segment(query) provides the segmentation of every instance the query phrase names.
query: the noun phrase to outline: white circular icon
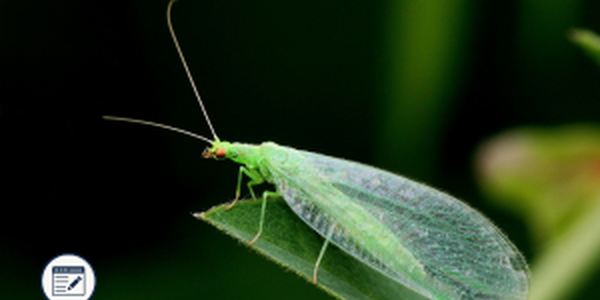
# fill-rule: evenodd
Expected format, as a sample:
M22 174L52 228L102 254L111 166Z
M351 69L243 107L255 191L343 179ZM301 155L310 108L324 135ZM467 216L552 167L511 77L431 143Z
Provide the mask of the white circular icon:
M49 300L86 300L90 298L94 291L96 280L93 269L87 261L79 256L72 254L63 254L51 260L46 266L42 274L41 282L43 292Z

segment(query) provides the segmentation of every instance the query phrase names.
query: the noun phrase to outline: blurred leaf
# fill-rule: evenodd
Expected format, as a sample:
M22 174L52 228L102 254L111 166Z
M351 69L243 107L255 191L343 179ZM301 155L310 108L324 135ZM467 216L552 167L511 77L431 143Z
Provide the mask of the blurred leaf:
M282 198L268 200L266 217L262 235L251 247L268 258L296 273L311 282L314 265L324 240L291 211ZM335 246L330 244L318 272L318 286L334 296L344 299L362 299L381 300L388 299L425 300L426 298L401 285L350 256ZM262 200L246 200L238 203L229 211L225 210L226 205L217 206L204 213L195 214L196 217L211 224L246 244L257 233Z
M523 214L537 245L544 247L532 265L532 280L530 300L565 299L578 288L596 267L600 252L600 127L589 125L570 125L557 128L530 128L513 130L492 139L482 146L477 155L477 167L481 186L491 199Z
M432 2L422 1L388 1L385 9L384 48L383 58L384 68L384 79L382 83L382 101L381 111L378 117L380 129L377 133L377 164L391 170L399 171L429 182L436 172L436 153L444 131L455 95L456 89L460 84L466 56L466 48L470 34L468 25L471 17L472 2L461 0ZM398 159L399 154L412 159Z
M482 187L491 199L520 213L527 219L537 242L543 242L558 235L583 213L598 204L600 190L600 128L587 125L571 125L553 129L531 128L514 130L500 135L489 141L479 149L477 157L478 178Z
M592 31L583 29L575 29L570 33L570 37L573 42L578 45L600 66L600 37Z
M598 267L598 260L600 256L600 205L596 205L580 215L566 232L555 238L547 245L532 264L532 275L530 294L528 300L546 300L569 299L592 274ZM596 199L600 201L600 193Z

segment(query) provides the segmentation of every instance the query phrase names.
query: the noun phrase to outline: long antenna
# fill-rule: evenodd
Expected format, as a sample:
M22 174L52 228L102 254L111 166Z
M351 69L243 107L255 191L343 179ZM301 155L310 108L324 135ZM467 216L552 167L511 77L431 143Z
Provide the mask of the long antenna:
M167 12L166 11L168 27L177 51L191 85L191 86L201 108L210 130L216 142L220 141L213 127L200 95L198 91L182 51L174 31L171 20L171 11L173 4L176 0L171 0L168 5Z
M213 141L205 137L186 130L171 126L159 123L136 119L122 117L110 116L103 116L104 120L119 121L141 124L161 128L180 133L190 136L194 138L202 140L210 144L213 144Z

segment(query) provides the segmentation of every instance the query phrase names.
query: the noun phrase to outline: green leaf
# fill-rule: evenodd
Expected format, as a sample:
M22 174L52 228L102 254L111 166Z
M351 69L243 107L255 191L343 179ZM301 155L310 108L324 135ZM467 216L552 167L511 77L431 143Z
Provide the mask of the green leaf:
M592 31L583 29L575 29L571 31L570 37L573 42L578 45L593 59L594 59L597 64L600 65L600 37Z
M541 245L531 265L532 276L529 300L548 300L571 299L576 291L596 273L600 259L600 183L599 179L600 153L600 126L588 124L572 124L555 127L534 127L513 129L488 141L478 152L478 160L479 182L490 199L511 208L523 215L535 245Z
M283 199L268 199L264 226L262 236L250 247L279 264L291 270L312 283L312 275L315 262L324 240L291 211ZM343 299L361 299L380 300L389 299L422 300L426 298L403 286L352 257L333 245L329 245L318 272L318 286L335 297ZM228 205L217 206L204 213L199 213L194 216L211 224L245 244L257 234L262 200L243 200L228 211L224 208Z

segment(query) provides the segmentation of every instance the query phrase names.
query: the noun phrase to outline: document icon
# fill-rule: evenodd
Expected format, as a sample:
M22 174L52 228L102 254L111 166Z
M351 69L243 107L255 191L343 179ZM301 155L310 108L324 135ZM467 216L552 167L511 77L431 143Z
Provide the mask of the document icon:
M53 296L81 296L85 295L85 274L83 266L53 266L52 269L52 284Z

